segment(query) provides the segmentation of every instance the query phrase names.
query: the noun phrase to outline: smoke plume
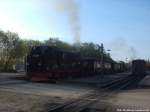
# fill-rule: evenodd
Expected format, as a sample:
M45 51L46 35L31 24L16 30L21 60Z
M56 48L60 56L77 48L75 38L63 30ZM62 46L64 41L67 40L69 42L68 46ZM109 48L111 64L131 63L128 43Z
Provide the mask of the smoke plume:
M79 7L77 3L73 0L57 0L56 5L55 4L57 11L58 11L62 14L66 16L68 19L68 23L73 34L75 44L80 44L80 24L79 11Z
M133 47L129 47L128 51L130 55L130 59L133 60L137 57L137 52L135 48Z
M116 38L112 40L110 44L112 49L114 49L116 51L124 50L128 48L128 46L126 40L123 38Z
M127 42L125 38L117 38L113 40L110 44L110 46L113 52L115 52L115 55L116 53L119 57L124 59L127 58L130 60L136 59L137 57L137 53L136 49L132 46L130 46Z

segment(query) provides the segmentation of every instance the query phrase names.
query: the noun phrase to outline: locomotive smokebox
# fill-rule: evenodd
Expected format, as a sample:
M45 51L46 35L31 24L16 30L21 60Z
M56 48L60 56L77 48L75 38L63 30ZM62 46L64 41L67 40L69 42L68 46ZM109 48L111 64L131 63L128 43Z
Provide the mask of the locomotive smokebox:
M138 60L133 60L132 63L132 73L133 75L137 75L140 76L145 75L146 71L145 70L145 61L144 60L136 59Z

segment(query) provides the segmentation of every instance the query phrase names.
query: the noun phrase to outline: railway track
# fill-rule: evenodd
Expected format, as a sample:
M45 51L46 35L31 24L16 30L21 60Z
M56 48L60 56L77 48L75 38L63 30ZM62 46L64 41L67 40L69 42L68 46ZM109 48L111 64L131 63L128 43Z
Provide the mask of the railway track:
M18 79L14 79L12 80L11 78L9 79L4 78L6 79L1 79L0 82L0 86L5 85L5 86L8 85L23 84L28 83L30 82L28 81L24 79L25 80L21 79L22 80Z
M29 83L29 81L25 78L27 77L21 76L2 76L4 77L0 78L0 86L3 85L9 85L22 84Z
M133 83L133 85L144 77L145 76L141 77L137 77L130 75L124 78L120 78L117 80L111 81L111 82L106 84L102 86L101 85L101 89L99 88L100 90L99 91L95 90L95 92L91 94L86 95L76 100L73 100L63 105L54 107L55 108L51 108L47 111L50 112L84 112L84 109L87 112L87 108L91 105L104 98L105 96L105 98L113 94L118 92L120 90L126 89L132 85Z
M8 85L12 85L23 84L30 83L26 81L13 81L15 82L9 81L11 82L4 82L0 83L0 86L6 85L4 86Z

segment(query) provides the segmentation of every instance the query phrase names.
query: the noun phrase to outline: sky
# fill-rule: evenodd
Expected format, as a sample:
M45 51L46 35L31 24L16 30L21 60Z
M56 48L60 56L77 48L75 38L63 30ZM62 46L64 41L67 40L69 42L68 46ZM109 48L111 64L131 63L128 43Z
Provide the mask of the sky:
M17 32L21 38L25 39L44 40L48 39L50 37L57 37L61 40L71 43L74 43L75 39L74 38L76 34L80 37L80 42L93 42L97 44L103 43L106 50L108 49L112 50L109 52L114 60L127 60L138 58L146 59L150 58L150 54L149 50L150 46L149 42L150 42L150 0L0 0L0 29L5 31L9 30L13 32ZM67 7L63 11L57 8L63 7ZM72 23L73 20L76 23ZM76 30L75 32L72 30Z

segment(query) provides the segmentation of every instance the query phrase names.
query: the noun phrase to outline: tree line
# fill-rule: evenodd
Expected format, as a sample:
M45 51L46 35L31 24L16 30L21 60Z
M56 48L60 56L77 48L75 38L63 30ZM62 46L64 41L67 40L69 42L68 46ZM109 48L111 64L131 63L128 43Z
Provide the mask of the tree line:
M79 54L83 57L92 58L96 58L101 59L103 56L104 60L112 60L110 56L105 50L103 44L99 45L100 44L95 44L91 42L89 44L88 42L77 44L70 44L66 42L62 41L57 38L50 38L47 40L43 41L35 40L31 40L21 39L18 35L17 33L8 31L7 32L1 31L0 32L0 71L12 71L14 67L14 65L19 64L24 64L24 60L25 58L28 54L29 53L32 46L40 45L57 46L55 47L68 51L81 53Z

